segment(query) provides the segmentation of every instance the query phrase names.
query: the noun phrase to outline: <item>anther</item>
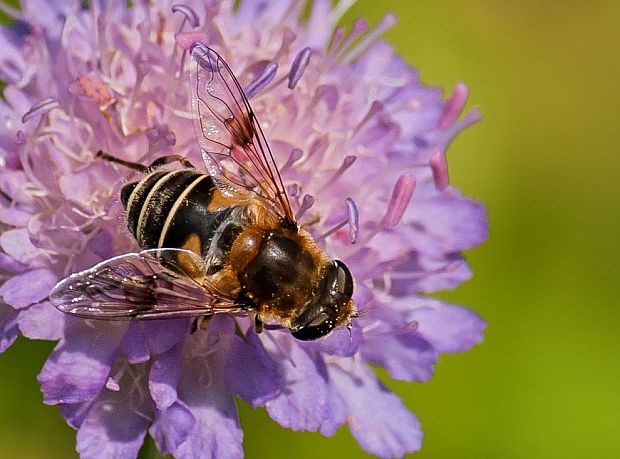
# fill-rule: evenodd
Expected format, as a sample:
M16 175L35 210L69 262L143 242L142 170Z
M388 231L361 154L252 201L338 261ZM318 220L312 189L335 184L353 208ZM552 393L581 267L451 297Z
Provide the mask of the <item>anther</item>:
M315 200L314 196L307 194L306 193L303 197L302 202L298 210L295 215L295 219L298 220L303 216L303 214L313 206L315 202Z
M293 62L288 78L288 89L294 89L296 85L302 76L306 69L309 63L311 54L312 52L310 48L306 47L297 54Z
M343 58L344 62L350 62L354 60L359 56L374 42L382 35L396 24L396 16L392 13L385 15L379 24L361 39L359 43L349 50Z
M357 240L358 231L359 227L359 212L357 207L355 203L352 198L348 197L345 201L347 206L348 217L349 229L349 237L351 244L354 244Z
M290 152L289 157L284 165L280 168L280 172L282 173L287 170L291 167L298 161L302 158L303 154L302 150L298 149L299 148L295 148Z
M429 163L432 171L434 183L437 190L442 191L448 187L449 183L448 171L447 167L447 163L445 155L442 151L437 151L431 159Z
M245 93L248 99L250 99L259 92L263 89L272 81L275 76L277 72L278 66L276 63L270 62L265 67L260 75L246 87Z
M172 13L180 13L184 15L184 21L189 21L190 25L194 28L198 27L200 24L198 16L192 8L188 6L180 4L176 4L171 7Z
M403 174L398 179L395 185L388 204L388 208L382 222L388 227L393 227L399 224L406 209L411 199L416 183L414 178L407 174Z
M329 180L326 186L330 184L335 182L342 174L354 164L357 159L357 157L353 155L347 155L344 159L342 164L340 167Z
M441 129L445 129L454 123L462 111L467 101L469 92L467 86L462 83L458 83L453 90L451 95L445 105L439 120L438 127Z
M55 99L47 98L40 101L31 107L29 111L25 113L21 119L22 123L26 123L30 119L36 116L40 116L45 115L51 111L51 110L60 106L59 102Z
M356 242L359 222L359 215L357 207L351 198L347 198L345 201L347 206L347 218L333 226L324 233L316 238L315 241L319 242L327 238L346 225L349 224L349 237L352 244Z

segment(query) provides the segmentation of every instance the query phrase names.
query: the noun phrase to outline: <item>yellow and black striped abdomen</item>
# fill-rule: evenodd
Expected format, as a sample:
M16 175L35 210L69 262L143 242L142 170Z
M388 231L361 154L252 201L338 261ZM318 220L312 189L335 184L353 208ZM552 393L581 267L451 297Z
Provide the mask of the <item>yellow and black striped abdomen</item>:
M159 248L190 248L202 257L206 256L214 236L221 233L221 226L228 221L233 208L229 207L212 211L208 209L217 187L212 177L192 169L181 169L169 171L155 171L145 176L142 180L125 185L121 192L121 199L126 211L128 227L142 249Z

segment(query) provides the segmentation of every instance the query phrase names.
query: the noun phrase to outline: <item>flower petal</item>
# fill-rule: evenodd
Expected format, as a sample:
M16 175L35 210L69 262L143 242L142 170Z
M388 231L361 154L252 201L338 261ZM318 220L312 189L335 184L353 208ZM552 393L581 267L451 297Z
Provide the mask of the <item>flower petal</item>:
M125 387L118 391L104 390L100 397L90 410L80 426L77 435L77 450L82 459L117 458L129 458L136 457L144 439L150 420L144 416L151 410L149 399L141 399L131 393L131 384L123 382Z
M424 299L425 306L414 308L412 316L418 324L418 332L424 339L428 341L440 352L462 352L483 340L483 332L486 327L486 322L474 312L466 308L447 304L436 300Z
M411 243L421 251L435 257L440 257L444 254L456 252L474 247L484 241L488 234L488 226L484 205L464 197L456 190L450 189L440 193L431 192L424 199L420 199L416 206L412 206L408 209L409 219L414 221L415 234Z
M7 348L11 346L18 336L19 332L17 321L17 317L18 313L14 309L7 305L0 302L0 353L4 352Z
M14 276L8 279L0 288L0 292L5 302L18 309L23 308L40 301L47 297L52 287L56 284L58 277L51 271L47 269L35 269Z
M438 360L438 352L432 345L413 332L406 333L384 334L366 340L362 353L363 357L369 362L386 368L392 378L407 381L427 381L432 377L434 366Z
M183 404L179 402L175 402L164 410L158 413L155 421L149 430L150 435L152 436L160 452L166 454L172 454L188 437L193 430L196 423L196 420L188 408Z
M309 341L302 344L308 349L312 349L332 355L341 356L351 356L357 353L363 344L363 335L360 327L354 322L350 331L345 327L339 328L326 337L315 341Z
M148 344L150 349L153 354L162 354L170 349L187 335L190 323L187 319L177 319L169 320L152 320L143 324Z
M66 316L56 309L48 300L41 303L35 304L20 312L18 320L19 328L23 335L31 339L58 340L62 338L64 334L64 326Z
M127 332L124 337L120 347L121 350L131 364L136 364L148 361L151 357L146 336L146 331L144 327L144 323L140 321L132 321L129 325Z
M329 375L331 380L348 406L349 414L347 421L352 434L363 448L370 453L380 457L401 457L406 453L419 450L421 446L422 436L418 420L402 403L397 396L391 392L376 378L375 374L358 359L339 359L328 365Z
M295 430L305 430L314 431L318 430L327 418L330 392L325 364L320 354L312 349L306 349L286 333L271 333L269 337L261 340L274 360L280 363L280 372L283 376L285 385L281 394L266 404L267 410L270 417L283 426Z
M227 336L221 347L225 378L234 392L254 408L263 405L269 400L273 399L280 390L276 363L268 356L259 340L250 334L247 342L235 335Z
M44 365L42 370L38 377L44 396L44 402L48 404L65 403L78 403L89 400L96 396L104 386L109 374L127 325L123 323L97 323L95 328L86 321L80 321L58 344Z
M178 391L179 399L183 401L196 420L194 428L188 438L172 452L177 459L194 458L209 458L218 459L223 457L234 459L243 457L242 439L243 433L240 427L234 395L223 378L221 369L217 364L219 359L212 359L211 349L219 342L219 332L214 330L209 325L209 330L196 332L189 339L184 352L185 365ZM167 445L174 443L169 441Z
M17 262L25 264L31 264L40 255L41 250L34 246L31 241L28 230L24 228L5 230L0 236L0 246L5 253L13 258Z
M158 357L152 365L149 375L149 388L151 396L156 405L159 410L165 410L177 401L177 388L181 374L181 352L184 344L180 342L163 354Z

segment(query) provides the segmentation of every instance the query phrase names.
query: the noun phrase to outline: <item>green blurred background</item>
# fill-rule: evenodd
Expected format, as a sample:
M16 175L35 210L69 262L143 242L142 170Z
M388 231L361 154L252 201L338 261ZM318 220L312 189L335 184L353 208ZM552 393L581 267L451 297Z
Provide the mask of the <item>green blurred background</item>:
M471 89L471 103L483 108L485 120L459 136L449 152L452 183L487 205L492 237L485 245L467 254L476 277L455 291L443 293L442 298L474 308L490 322L484 343L465 354L444 355L430 384L387 383L421 419L426 438L419 458L620 458L620 333L620 310L616 288L620 285L619 258L620 107L620 1L538 1L446 0L434 1L360 0L347 17L365 16L374 24L388 11L396 12L400 23L385 36L411 64L421 69L423 81L449 89L458 81L465 81ZM36 377L52 344L20 340L0 358L0 457L41 458L74 458L74 432L61 420L56 408L43 406ZM344 427L331 439L316 434L285 431L269 419L263 410L241 409L247 458L331 457L366 457Z

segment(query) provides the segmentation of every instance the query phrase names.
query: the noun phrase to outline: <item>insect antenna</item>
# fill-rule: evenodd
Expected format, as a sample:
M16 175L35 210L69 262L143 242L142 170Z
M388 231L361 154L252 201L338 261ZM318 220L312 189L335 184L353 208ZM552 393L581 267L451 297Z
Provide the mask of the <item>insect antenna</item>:
M143 165L118 158L107 153L102 150L100 150L96 153L95 157L100 158L104 160L124 166L137 171L145 173L148 172L149 168Z

